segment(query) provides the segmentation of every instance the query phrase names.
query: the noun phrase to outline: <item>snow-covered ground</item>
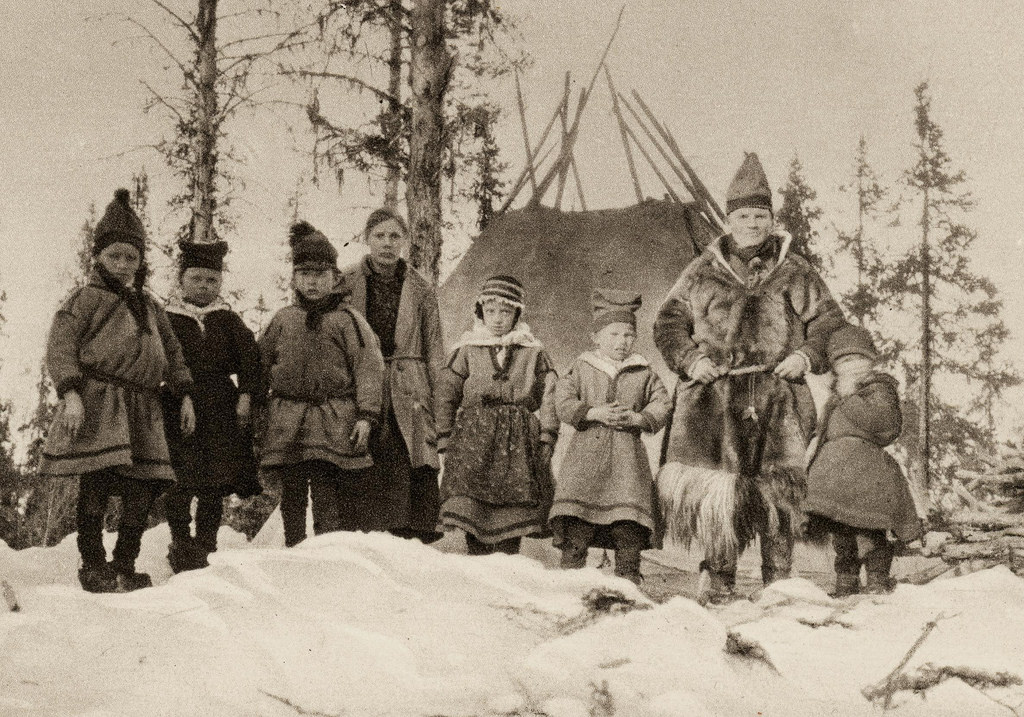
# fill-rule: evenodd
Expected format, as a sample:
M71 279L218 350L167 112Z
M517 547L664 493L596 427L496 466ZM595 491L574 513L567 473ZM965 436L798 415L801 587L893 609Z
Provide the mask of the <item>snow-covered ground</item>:
M13 586L21 610L0 613L0 715L251 715L442 716L548 715L554 717L749 715L867 715L880 713L861 693L894 669L931 620L937 623L902 672L942 680L922 693L896 692L890 708L900 715L1024 715L1024 687L985 687L984 678L1024 676L1024 583L1003 568L917 587L901 585L893 595L834 602L812 583L799 577L772 586L757 599L709 612L682 596L656 605L632 585L593 568L568 573L552 568L556 553L542 541L528 541L524 556L466 557L454 536L433 547L378 534L338 534L313 538L295 549L281 549L277 515L252 544L225 528L209 569L172 576L164 559L168 537L165 524L146 533L138 568L152 573L156 587L124 595L91 595L76 586L77 553L73 535L56 548L13 551L0 543L0 576ZM619 591L623 604L606 611L585 606L584 596L592 590ZM655 560L672 562L672 552L653 554ZM692 555L673 556L692 570Z

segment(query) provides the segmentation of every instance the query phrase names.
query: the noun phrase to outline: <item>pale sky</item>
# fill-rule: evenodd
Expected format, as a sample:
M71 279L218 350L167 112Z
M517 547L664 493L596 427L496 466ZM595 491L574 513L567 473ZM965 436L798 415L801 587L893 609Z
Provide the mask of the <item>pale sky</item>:
M944 128L946 148L957 166L966 170L979 207L967 220L980 231L974 267L996 280L1007 306L1006 319L1014 333L1009 356L1015 359L1024 345L1024 291L1017 277L1024 255L1024 188L1020 159L1024 153L1024 24L1024 2L922 0L819 3L793 0L631 0L608 61L620 90L638 89L671 130L705 182L720 200L745 151L758 151L775 189L783 185L789 160L797 152L830 222L846 224L847 199L835 190L848 179L859 135L867 136L871 161L889 182L911 161L913 87L924 78L930 79L935 120ZM90 201L102 208L142 165L149 171L157 205L176 189L154 153L138 149L168 130L162 116L142 113L146 95L140 79L167 87L161 56L144 43L131 40L132 28L113 19L86 19L101 12L145 6L145 2L72 0L59 3L7 0L0 9L0 62L5 74L0 96L0 193L0 287L7 292L6 325L0 345L0 397L14 396L23 412L54 306L67 291L76 237ZM232 137L244 162L238 236L234 241L231 286L267 286L284 267L281 243L289 217L285 204L300 178L309 175L309 161L291 150L309 139L285 132L287 121L302 129L303 118L287 114L234 125ZM518 0L505 6L516 17L534 63L523 78L535 140L559 98L565 71L572 71L576 89L590 76L622 5L591 0ZM602 77L585 116L576 154L590 208L630 205L633 195ZM303 214L339 243L353 235L379 198L351 174L340 197L332 184L304 196ZM507 109L498 140L516 175L524 160L511 80L491 83L491 98ZM644 180L647 193L659 197L663 192L649 172ZM155 206L156 232L173 231Z

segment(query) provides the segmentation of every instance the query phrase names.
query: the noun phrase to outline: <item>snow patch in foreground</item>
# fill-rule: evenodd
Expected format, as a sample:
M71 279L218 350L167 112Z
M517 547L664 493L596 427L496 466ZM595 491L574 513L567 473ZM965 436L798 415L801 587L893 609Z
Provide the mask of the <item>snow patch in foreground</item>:
M879 681L899 662L929 620L944 616L908 665L910 672L927 664L1024 675L1024 583L1005 570L997 569L920 588L901 586L894 595L836 602L806 580L793 579L765 589L758 603L740 602L715 614L682 597L654 606L632 584L592 569L560 572L524 556L467 557L381 534L336 534L314 538L293 549L279 548L271 529L251 544L225 527L208 569L172 576L166 564L167 528L148 530L138 568L152 573L157 587L125 595L90 595L77 588L74 535L55 548L15 552L0 544L0 575L15 586L22 612L0 614L0 713L15 715L446 715L651 716L876 714L860 690ZM942 680L921 695L899 691L892 699L897 714L1002 714L1024 701L1020 686L978 689L963 675ZM583 597L593 590L620 593L608 606L587 611Z

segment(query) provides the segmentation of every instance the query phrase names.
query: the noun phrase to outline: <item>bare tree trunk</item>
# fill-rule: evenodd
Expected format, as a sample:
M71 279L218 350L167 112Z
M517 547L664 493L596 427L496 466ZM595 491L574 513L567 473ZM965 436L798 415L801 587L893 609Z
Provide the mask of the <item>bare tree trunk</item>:
M450 77L452 62L445 43L445 3L441 0L414 0L411 12L411 118L410 163L406 194L411 232L411 263L437 283L441 248L441 173L444 148L444 100Z
M920 378L919 417L919 441L921 481L925 489L929 488L931 484L930 459L931 455L931 418L930 414L931 394L932 359L931 272L929 240L930 216L930 193L928 187L924 187L924 204L921 222L922 236L920 255L922 278L922 312L921 316L922 334L921 341L922 357Z
M384 203L387 208L396 209L398 202L398 191L401 178L401 163L398 158L402 141L401 105L403 33L402 0L392 0L390 7L390 51L388 63L389 73L388 93L391 98L386 116L382 118L382 131L390 146L392 155L388 163L385 187Z
M216 87L217 75L217 49L216 44L217 0L199 0L196 26L198 37L196 66L197 116L197 131L194 139L193 198L193 240L200 243L215 242L214 217L216 206L215 190L217 156L216 152L218 103Z

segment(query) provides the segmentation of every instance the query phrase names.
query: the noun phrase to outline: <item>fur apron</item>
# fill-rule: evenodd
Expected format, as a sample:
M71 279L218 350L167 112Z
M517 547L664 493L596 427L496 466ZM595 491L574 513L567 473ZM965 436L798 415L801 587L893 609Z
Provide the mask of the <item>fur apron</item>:
M787 381L771 373L776 365L795 351L804 356L813 372L824 370L824 347L830 333L844 323L841 311L818 276L803 258L789 253L789 236L778 236L778 257L766 267L753 267L745 279L736 272L723 252L724 237L711 245L686 268L662 306L654 328L655 342L670 368L683 378L677 383L673 415L665 434L657 483L668 537L688 546L696 540L711 561L733 560L757 535L778 533L781 513L788 514L790 530L800 527L800 504L806 492L805 449L814 424L814 405L806 383ZM706 357L735 371L748 368L749 372L727 375L708 385L685 379L688 369Z

